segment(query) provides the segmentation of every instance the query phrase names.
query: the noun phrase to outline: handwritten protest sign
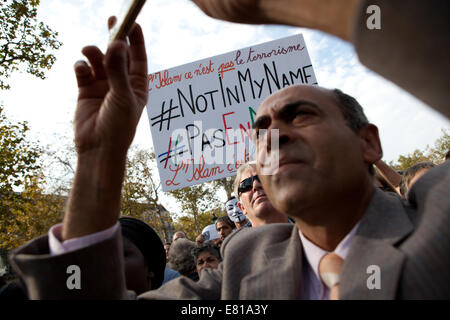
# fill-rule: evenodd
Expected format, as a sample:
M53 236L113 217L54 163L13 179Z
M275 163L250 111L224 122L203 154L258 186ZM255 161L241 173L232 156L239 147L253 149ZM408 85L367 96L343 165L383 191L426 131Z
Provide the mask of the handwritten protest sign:
M149 97L147 108L155 152L163 191L168 191L229 176L235 175L238 167L249 159L255 151L251 130L258 106L270 94L280 89L293 84L317 84L317 83L302 34L246 48L154 73L149 75Z

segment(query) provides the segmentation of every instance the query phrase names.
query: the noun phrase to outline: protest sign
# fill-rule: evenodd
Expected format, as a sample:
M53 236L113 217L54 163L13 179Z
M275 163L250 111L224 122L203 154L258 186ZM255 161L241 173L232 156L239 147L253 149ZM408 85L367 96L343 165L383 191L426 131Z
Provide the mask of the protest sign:
M246 48L154 73L149 75L149 97L147 108L155 153L163 191L169 191L229 176L235 175L238 167L250 159L255 151L251 130L258 106L270 94L291 84L317 84L312 66L302 34L285 38Z

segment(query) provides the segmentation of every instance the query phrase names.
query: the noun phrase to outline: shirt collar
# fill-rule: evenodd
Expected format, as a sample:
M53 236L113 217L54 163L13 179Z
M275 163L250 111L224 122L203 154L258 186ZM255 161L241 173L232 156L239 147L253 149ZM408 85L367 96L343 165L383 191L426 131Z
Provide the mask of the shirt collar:
M303 247L305 255L310 266L314 272L318 279L320 279L319 272L319 263L323 256L329 252L319 247L306 238L299 228L299 234ZM359 221L353 228L346 236L337 246L333 252L340 256L341 258L345 260L349 250L352 239L359 226Z

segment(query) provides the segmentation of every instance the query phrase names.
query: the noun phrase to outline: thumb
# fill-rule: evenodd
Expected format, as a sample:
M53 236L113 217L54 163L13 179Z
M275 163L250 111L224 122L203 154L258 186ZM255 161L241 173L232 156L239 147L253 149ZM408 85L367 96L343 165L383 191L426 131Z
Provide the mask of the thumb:
M118 92L128 89L131 91L129 80L128 72L127 49L128 47L125 41L120 40L116 40L110 44L106 53L105 58L105 70L107 74L108 78L108 82L110 87L113 91Z

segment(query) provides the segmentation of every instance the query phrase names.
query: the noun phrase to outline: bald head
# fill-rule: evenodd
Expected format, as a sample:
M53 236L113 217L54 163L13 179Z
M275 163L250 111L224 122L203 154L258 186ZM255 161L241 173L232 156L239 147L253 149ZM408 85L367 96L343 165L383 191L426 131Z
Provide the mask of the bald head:
M186 234L182 231L177 231L179 232L176 232L173 236L172 242L176 241L178 239L183 238L187 239L187 238Z
M333 201L341 201L357 191L368 180L372 184L367 167L382 157L381 148L376 127L368 123L360 106L355 100L339 91L306 85L295 85L276 92L263 101L258 110L254 126L256 134L259 138L257 167L264 189L275 208L292 216L297 215L308 208L324 205L324 197ZM270 141L275 129L279 131L279 169L271 175L261 175L265 163L261 160L271 154L271 146L264 141ZM362 119L356 126L350 125L351 113ZM343 109L351 111L343 113Z

